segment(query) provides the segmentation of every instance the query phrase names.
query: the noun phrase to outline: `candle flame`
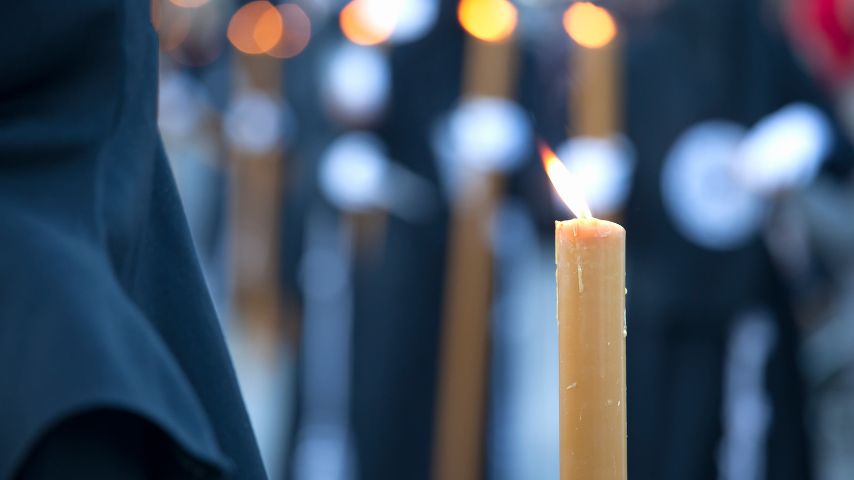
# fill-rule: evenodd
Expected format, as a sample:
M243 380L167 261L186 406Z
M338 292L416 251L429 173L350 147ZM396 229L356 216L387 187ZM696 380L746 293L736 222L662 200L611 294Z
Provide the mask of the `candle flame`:
M459 21L462 27L471 35L481 40L489 42L499 42L503 41L513 34L517 24L517 10L509 0L460 0L457 11Z
M256 55L267 53L278 44L282 36L283 28L281 13L267 0L257 0L245 4L233 14L227 28L227 37L234 47L245 54Z
M578 2L571 5L564 14L563 21L564 29L575 42L584 47L591 48L600 48L609 44L617 34L617 26L611 14L604 8L589 2Z
M278 5L277 9L280 15L282 22L282 35L277 44L266 53L275 58L285 59L294 57L303 51L307 46L311 37L311 23L309 18L300 6L295 3L287 3Z
M357 45L369 46L376 45L386 42L391 36L395 30L402 6L400 0L352 0L340 11L339 18L340 29L346 38Z
M539 142L539 149L544 168L557 193L567 206L577 218L586 219L593 218L589 207L584 197L583 189L576 179L552 150L544 142Z

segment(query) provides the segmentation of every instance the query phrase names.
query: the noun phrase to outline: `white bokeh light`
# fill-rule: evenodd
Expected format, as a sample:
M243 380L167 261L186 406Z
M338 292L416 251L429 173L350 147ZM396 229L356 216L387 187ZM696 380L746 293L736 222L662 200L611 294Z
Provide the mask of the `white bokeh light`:
M826 116L814 106L806 103L797 103L785 107L761 120L746 135L739 148L738 172L741 180L750 188L758 192L770 194L782 189L801 187L809 183L817 173L830 148L831 128Z
M388 61L382 51L375 47L364 47L342 42L332 53L325 64L325 72L322 76L321 87L322 99L326 107L334 117L348 124L363 125L377 118L385 108L390 94L391 82L391 73Z
M384 200L386 180L388 169L388 161L381 140L372 134L364 132L352 132L340 136L329 145L322 155L320 162L319 180L322 191L333 204L342 210L361 211L381 206Z
M225 136L231 144L245 151L253 153L262 153L271 150L281 138L283 127L283 111L275 99L263 92L252 90L246 90L237 94L229 106L224 117Z
M526 158L532 139L532 130L528 117L520 106L511 100L489 97L478 97L463 101L444 118L437 123L431 137L431 145L438 160L441 174L446 193L452 196L456 194L461 178L470 175L464 172L509 172L519 167Z
M615 212L621 208L629 192L635 163L632 149L627 139L621 137L615 138L599 138L580 137L567 140L557 148L556 153L584 189L584 196L594 215L599 215Z
M439 0L392 0L400 3L399 16L390 40L396 43L406 43L415 41L421 38L429 32L435 24L439 13Z
M531 137L531 130L528 118L519 105L512 101L498 98L483 97L464 101L449 117L449 132L451 144L459 160L468 167L484 171L509 171L519 166L525 157Z
M161 76L159 84L158 109L158 125L165 136L185 137L193 134L207 109L208 105L200 92L200 86L197 81L187 74L179 71L164 71Z
M665 208L678 231L695 244L709 249L728 250L742 246L756 234L765 216L766 204L763 197L745 187L736 176L735 161L739 145L745 133L744 128L732 122L718 121L707 121L691 127L678 138L668 155L662 170L661 189Z

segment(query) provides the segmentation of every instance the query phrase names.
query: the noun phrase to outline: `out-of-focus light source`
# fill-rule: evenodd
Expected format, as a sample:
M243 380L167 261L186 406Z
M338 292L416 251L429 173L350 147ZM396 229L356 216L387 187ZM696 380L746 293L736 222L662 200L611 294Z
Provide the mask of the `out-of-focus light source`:
M390 38L395 29L401 10L401 2L397 0L351 0L341 11L339 17L340 28L347 39L359 45L376 45L384 42Z
M283 23L282 16L279 10L267 1L259 0L248 3L236 11L229 22L227 33L227 37L234 47L245 54L261 54L269 52L280 42L283 31Z
M517 10L508 0L461 0L458 6L458 19L465 30L471 35L481 40L492 42L499 42L509 37L513 32L517 23Z
M343 210L362 211L381 206L385 192L389 161L387 157L381 140L373 134L362 132L350 132L336 139L322 155L319 174L320 186L330 201Z
M454 107L448 114L439 118L432 129L430 143L437 160L444 193L451 199L455 198L466 188L484 174L495 173L508 174L521 167L527 159L532 139L532 129L529 116L521 106L512 100L501 98L477 96L467 98Z
M760 120L747 134L740 144L736 172L742 182L753 191L771 195L780 190L806 186L816 175L831 147L832 130L829 122L823 113L815 106L805 103L796 103L787 106Z
M449 130L449 144L453 147L455 160L475 170L485 172L509 172L520 166L528 152L531 128L524 110L516 103L509 100L491 97L477 97L466 99L450 115L448 124Z
M180 69L161 69L158 97L158 124L165 138L189 138L195 133L206 111L207 105L202 93L202 88L193 77Z
M206 4L210 0L170 0L173 4L179 7L188 8L196 8Z
M283 130L283 121L284 111L276 99L260 91L243 91L235 97L224 116L224 127L226 138L231 144L244 151L252 153L263 153L271 150L280 141Z
M601 138L575 137L566 141L556 148L556 153L564 162L567 168L583 187L585 198L593 214L607 214L616 212L623 206L630 189L635 163L631 145L627 139L622 137Z
M192 24L192 15L188 10L168 4L160 4L156 1L152 3L158 7L152 9L152 22L154 27L157 32L159 39L161 51L170 52L180 47L187 38L190 32Z
M664 207L677 231L694 244L713 250L731 250L740 248L756 235L760 228L767 211L767 206L761 195L753 192L740 182L733 162L738 159L738 149L746 130L740 125L728 121L710 120L691 127L679 136L668 153L661 171L661 191Z
M349 125L365 125L376 119L383 111L388 101L391 83L391 74L388 59L376 48L359 46L343 42L341 46L333 50L326 62L320 85L322 98L325 106L333 117Z
M539 149L544 168L556 191L560 197L576 217L581 219L592 218L592 214L584 196L584 190L553 151L544 142L539 142Z
M567 33L575 42L584 47L591 48L600 48L609 44L615 38L617 31L616 23L610 13L604 8L589 2L578 2L571 5L564 14L563 21L564 28Z
M303 10L297 4L282 4L278 8L283 28L283 31L277 44L267 53L271 56L284 59L294 57L303 51L308 44L311 36L311 24L309 18Z
M194 66L200 66L207 65L215 61L221 53L223 48L222 36L223 12L218 3L211 2L192 8L186 8L177 6L173 3L163 0L161 5L163 21L170 21L182 17L187 18L189 33L178 43L170 43L166 35L161 35L161 49L169 54L171 59L183 65Z
M439 13L439 0L399 0L401 4L399 15L391 39L393 43L405 43L415 41L421 38L431 30L435 24Z
M392 161L387 155L386 148L381 139L372 133L356 130L344 134L335 139L321 155L318 180L322 191L334 206L346 211L360 212L381 209L409 222L422 222L430 218L435 212L438 204L434 188L430 182Z
M252 36L259 49L264 53L271 51L281 40L283 31L283 23L281 15L278 9L274 8L267 8L258 19L252 31Z

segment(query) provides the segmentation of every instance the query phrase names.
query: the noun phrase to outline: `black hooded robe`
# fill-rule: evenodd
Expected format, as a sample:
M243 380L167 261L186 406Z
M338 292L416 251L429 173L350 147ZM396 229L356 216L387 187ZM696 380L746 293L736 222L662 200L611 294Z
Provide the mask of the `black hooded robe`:
M6 1L0 15L0 248L0 478L266 478L216 316L201 275L156 125L157 38L150 22L149 0Z

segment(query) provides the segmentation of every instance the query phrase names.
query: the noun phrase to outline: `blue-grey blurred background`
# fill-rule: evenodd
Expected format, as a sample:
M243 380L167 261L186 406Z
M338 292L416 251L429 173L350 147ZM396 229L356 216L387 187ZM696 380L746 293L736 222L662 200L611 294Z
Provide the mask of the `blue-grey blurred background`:
M634 479L854 479L854 176L854 2L847 0L618 0L582 4L559 0L302 0L281 2L218 0L153 0L152 19L160 38L160 126L208 282L228 338L250 414L271 479L427 479L443 461L462 478L549 479L558 478L557 348L552 222L571 215L556 199L535 151L537 138L551 145L582 183L594 214L621 222L628 231L627 355L629 476ZM441 453L447 438L461 439L459 452Z

